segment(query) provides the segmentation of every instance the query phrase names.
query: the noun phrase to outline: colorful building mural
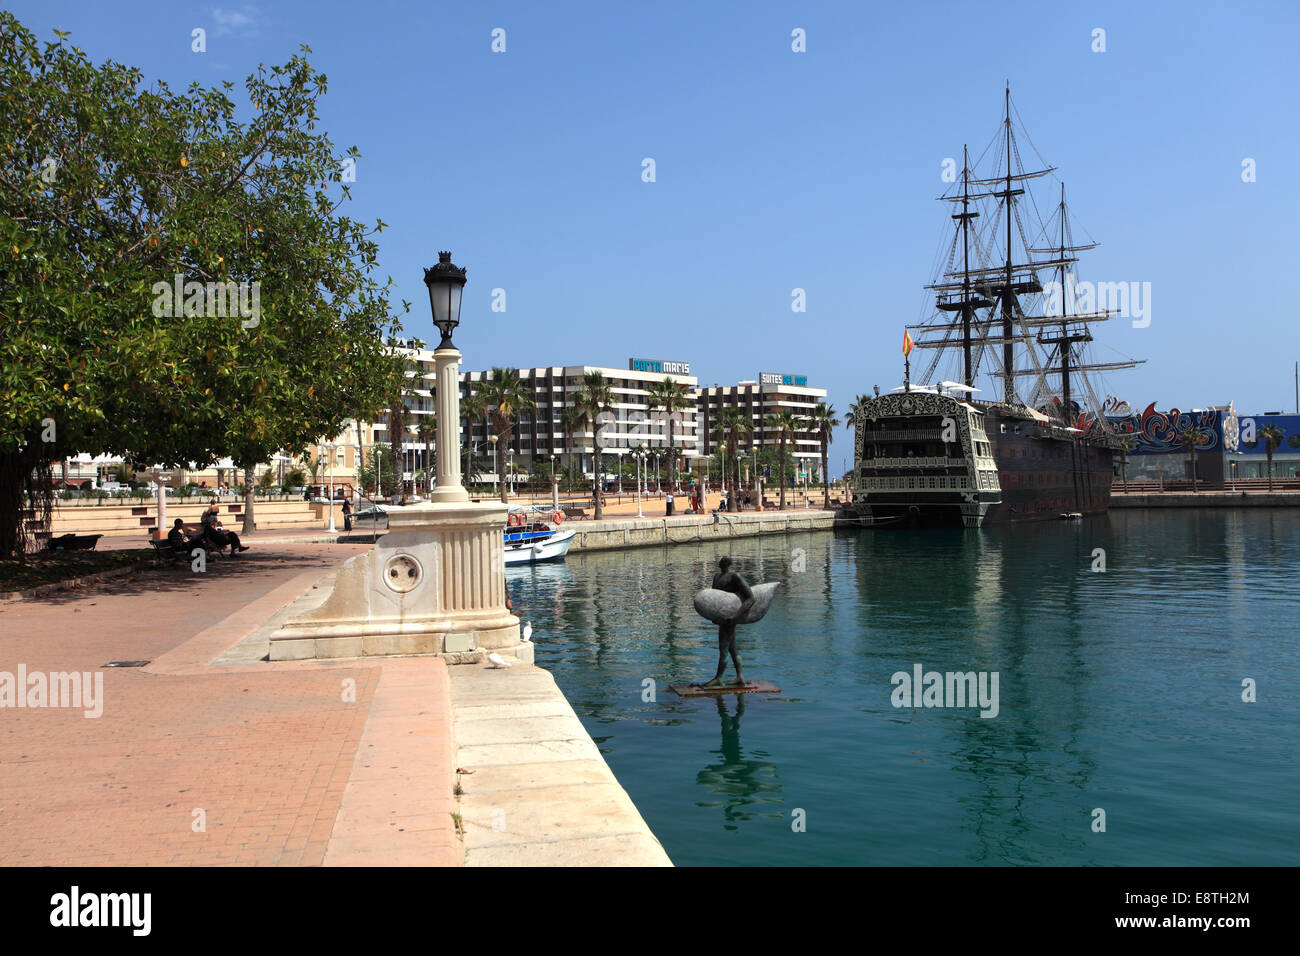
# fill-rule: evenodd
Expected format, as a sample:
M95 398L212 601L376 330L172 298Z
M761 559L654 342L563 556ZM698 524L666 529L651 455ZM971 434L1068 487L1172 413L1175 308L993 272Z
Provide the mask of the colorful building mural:
M1130 436L1135 441L1128 455L1132 457L1165 454L1188 455L1188 447L1182 442L1182 436L1191 429L1197 429L1201 434L1197 442L1197 452L1222 452L1235 442L1239 427L1239 419L1232 407L1200 410L1158 412L1153 401L1140 415L1126 414L1106 414L1107 421L1122 435ZM1122 412L1128 407L1117 403L1116 408Z

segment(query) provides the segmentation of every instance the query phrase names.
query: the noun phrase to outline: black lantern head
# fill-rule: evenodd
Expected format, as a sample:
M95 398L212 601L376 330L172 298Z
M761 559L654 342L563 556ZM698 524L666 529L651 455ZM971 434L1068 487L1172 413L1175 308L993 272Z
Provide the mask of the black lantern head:
M425 282L428 287L434 325L443 333L438 348L454 348L451 338L453 330L458 326L461 307L462 291L466 281L466 270L455 266L451 261L451 252L440 251L438 265L425 270Z

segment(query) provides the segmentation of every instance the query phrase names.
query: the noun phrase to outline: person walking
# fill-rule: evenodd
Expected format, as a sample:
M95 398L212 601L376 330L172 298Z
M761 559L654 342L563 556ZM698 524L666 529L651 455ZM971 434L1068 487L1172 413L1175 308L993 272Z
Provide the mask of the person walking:
M345 499L342 506L342 512L344 523L344 531L349 533L352 529L352 510L350 502Z

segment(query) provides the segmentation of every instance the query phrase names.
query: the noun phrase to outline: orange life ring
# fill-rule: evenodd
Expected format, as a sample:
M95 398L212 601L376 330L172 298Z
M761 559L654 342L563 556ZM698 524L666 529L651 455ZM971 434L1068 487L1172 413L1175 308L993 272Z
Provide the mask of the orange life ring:
M557 525L562 523L564 519L563 514L559 511L554 511L551 516L552 521Z
M520 515L512 513L508 518L508 524L512 527L519 527L522 523L522 519Z

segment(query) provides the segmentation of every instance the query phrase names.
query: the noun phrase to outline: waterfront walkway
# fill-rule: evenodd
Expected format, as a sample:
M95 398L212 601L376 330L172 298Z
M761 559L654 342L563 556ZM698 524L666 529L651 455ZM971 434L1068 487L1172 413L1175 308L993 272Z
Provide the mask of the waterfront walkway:
M87 718L82 708L0 708L0 865L147 865L174 864L295 865L457 865L462 855L455 831L449 685L445 663L435 657L271 664L254 658L260 633L273 626L278 613L340 563L369 546L265 543L236 560L214 561L203 576L178 568L151 569L72 592L0 606L0 673L101 672L103 683L102 717ZM110 661L149 660L144 668L105 668Z

